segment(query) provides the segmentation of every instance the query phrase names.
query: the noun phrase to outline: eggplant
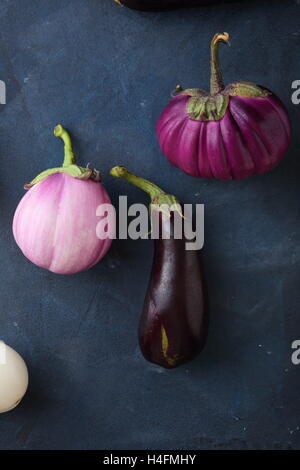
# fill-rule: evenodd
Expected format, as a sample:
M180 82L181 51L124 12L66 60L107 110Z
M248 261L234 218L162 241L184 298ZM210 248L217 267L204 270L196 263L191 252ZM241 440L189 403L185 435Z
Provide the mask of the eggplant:
M208 315L206 305L203 277L198 251L185 249L187 240L184 235L181 239L175 238L174 230L177 211L182 217L182 206L175 196L167 194L153 183L130 173L126 168L119 166L113 168L110 173L116 177L121 177L147 192L151 199L150 209L151 217L156 216L159 223L159 235L155 240L153 265L139 325L139 342L142 353L147 361L169 369L180 365L195 357L205 345L208 327ZM169 234L168 238L162 235L167 233Z
M155 11L164 10L182 7L202 6L206 5L210 5L218 3L231 2L235 0L113 0L119 5L128 7L132 9L144 11Z

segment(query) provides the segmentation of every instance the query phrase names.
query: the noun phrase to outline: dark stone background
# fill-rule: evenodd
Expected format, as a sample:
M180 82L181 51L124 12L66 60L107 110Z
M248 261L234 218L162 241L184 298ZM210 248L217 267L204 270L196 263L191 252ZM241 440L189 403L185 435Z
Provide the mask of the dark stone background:
M300 449L299 385L300 368L291 364L291 341L300 338L299 242L300 154L299 120L300 108L291 103L291 82L300 78L300 5L291 0L242 3L161 13L141 13L117 7L111 0L0 0L0 78L7 83L7 104L0 107L0 138L1 172L0 178L1 268L0 274L1 324L0 337L23 355L29 366L30 386L27 396L17 410L0 416L0 449ZM153 246L151 241L116 241L110 252L100 264L87 272L72 276L58 276L38 268L25 259L14 242L11 227L14 211L24 192L23 185L45 168L56 166L62 161L62 143L53 137L53 127L60 122L73 132L75 149L82 163L90 162L103 172L106 187L116 204L119 194L129 194L129 202L147 202L147 197L137 189L108 175L109 169L116 164L123 164L153 180L185 202L204 203L206 207L204 262L211 304L211 324L208 344L204 352L192 363L172 371L166 371L145 362L138 349L136 331L151 264ZM193 179L171 166L160 153L154 132L155 121L170 98L170 92L178 82L187 87L207 87L209 79L209 44L213 33L226 30L231 34L231 47L222 47L221 58L225 81L248 79L266 86L279 95L289 109L294 129L293 144L281 165L270 173L238 182Z

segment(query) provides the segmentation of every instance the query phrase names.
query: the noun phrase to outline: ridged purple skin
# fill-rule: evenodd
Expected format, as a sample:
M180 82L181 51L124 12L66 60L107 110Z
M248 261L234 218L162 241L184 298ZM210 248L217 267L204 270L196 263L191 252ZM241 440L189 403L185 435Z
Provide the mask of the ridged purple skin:
M287 113L283 105L277 97L272 94L264 98L231 97L227 111L221 120L207 122L191 120L186 111L186 106L190 96L182 94L173 98L160 117L157 124L157 135L161 150L172 164L191 176L197 177L214 178L226 180L241 179L270 170L277 165L284 155L291 141L291 127Z
M96 216L97 207L101 204L111 204L110 199L105 189L100 183L89 180L82 180L74 178L64 173L57 173L50 176L33 186L22 198L15 212L13 223L13 232L15 240L25 256L32 262L38 266L59 274L71 274L86 270L93 266L103 257L110 247L112 240L108 238L104 240L97 238L96 227L101 219Z

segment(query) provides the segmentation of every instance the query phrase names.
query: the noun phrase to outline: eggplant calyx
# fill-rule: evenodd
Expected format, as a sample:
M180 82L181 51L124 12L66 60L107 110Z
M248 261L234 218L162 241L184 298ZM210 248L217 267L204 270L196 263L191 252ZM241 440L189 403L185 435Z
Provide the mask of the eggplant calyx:
M213 96L209 95L205 96L192 96L188 101L186 109L190 119L194 120L203 121L214 121L221 120L224 116L226 112L229 102L229 97L222 94L218 94Z
M264 98L270 95L271 92L249 81L237 81L227 86L220 92L218 94L212 95L200 89L183 89L178 85L175 90L177 94L182 94L191 96L186 105L186 109L188 116L191 120L204 121L214 121L221 120L224 116L227 110L229 103L231 97L260 98Z
M217 121L223 118L229 105L230 97L260 98L264 98L268 96L270 92L249 81L238 81L224 87L222 75L219 62L219 44L222 42L229 45L229 34L225 32L215 34L211 42L211 66L210 89L210 93L199 89L184 89L178 84L173 94L181 94L191 96L187 102L186 109L188 116L191 120L202 121Z
M229 96L222 93L217 94L213 96L206 92L202 90L198 89L188 89L182 91L181 94L186 94L190 96L186 106L186 111L188 116L191 120L202 121L214 121L221 120L224 116L228 107L229 101Z
M166 193L154 183L141 177L135 175L128 171L125 167L121 166L116 166L110 170L110 174L115 177L122 178L138 187L144 191L150 196L151 200L150 207L150 211L158 211L170 216L172 211L173 212L177 211L182 216L182 211L180 203L178 199L174 196Z
M101 181L100 172L87 168L83 168L76 165L71 165L68 167L62 167L52 168L44 171L34 178L31 182L24 185L24 189L29 189L36 184L45 179L49 176L53 174L60 173L64 173L77 179L87 180L90 179L94 181Z
M61 138L64 142L64 161L62 166L60 167L48 169L42 172L34 178L31 182L24 185L24 189L29 189L36 184L40 182L49 176L56 173L63 173L67 174L72 177L79 179L86 180L90 179L96 182L101 181L101 174L97 170L93 170L88 167L84 168L76 165L76 157L74 153L72 148L72 144L70 136L66 130L60 125L57 125L54 130L54 135Z

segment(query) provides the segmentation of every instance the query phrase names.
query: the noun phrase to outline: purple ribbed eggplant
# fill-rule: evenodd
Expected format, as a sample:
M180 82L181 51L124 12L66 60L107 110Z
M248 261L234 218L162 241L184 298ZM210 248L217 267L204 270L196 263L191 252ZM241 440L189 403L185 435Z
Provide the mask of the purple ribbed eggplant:
M112 176L121 177L141 188L148 193L151 198L150 210L152 217L156 215L159 222L159 237L155 239L155 249L152 270L139 327L139 341L141 350L146 360L165 368L173 368L193 358L204 346L207 334L208 318L205 304L202 271L197 250L186 250L186 237L179 239L174 237L174 230L176 214L182 216L182 207L175 196L167 194L151 182L130 173L126 168L119 166L111 170ZM154 211L159 211L155 215ZM162 236L167 233L167 237Z
M218 46L220 42L228 43L229 37L228 32L214 35L211 45L211 89L209 93L199 89L183 89L179 86L176 87L177 96L173 98L160 117L157 124L157 134L161 150L172 164L191 176L222 179L226 180L235 179L240 179L268 171L277 165L286 152L291 140L291 127L287 113L281 101L270 91L251 82L243 81L236 82L224 87L219 66L218 51Z
M214 4L218 3L231 2L235 0L113 0L119 5L128 7L132 9L144 11L153 11L164 10L182 7L201 6L205 6Z

